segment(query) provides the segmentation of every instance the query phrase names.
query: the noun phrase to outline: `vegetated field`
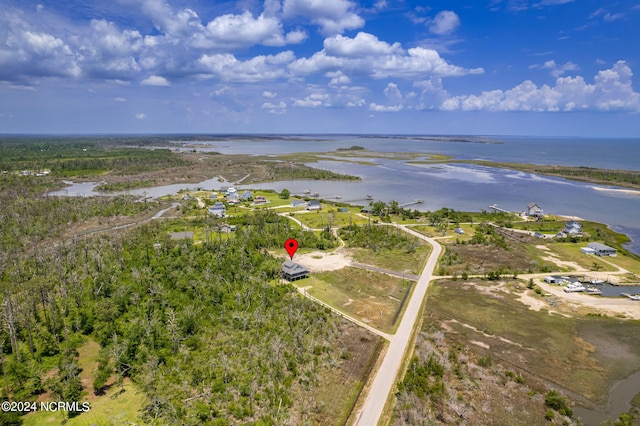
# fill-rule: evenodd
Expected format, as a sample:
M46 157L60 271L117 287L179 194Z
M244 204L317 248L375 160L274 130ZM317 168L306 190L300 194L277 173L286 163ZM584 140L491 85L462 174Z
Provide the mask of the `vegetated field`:
M293 214L291 215L307 226L314 229L325 228L330 224L332 228L337 227L347 226L351 224L360 225L366 224L367 220L357 215L359 208L355 207L351 207L348 212L340 212L334 207L328 204L324 204L324 209L320 211L316 211L305 213Z
M359 262L398 272L399 273L405 272L418 275L422 270L431 248L421 240L404 232L398 228L393 226L367 225L358 226L354 225L341 228L339 234L351 251L354 259Z
M38 398L66 401L94 401L94 410L80 416L89 422L106 423L116 410L137 415L135 422L148 422L155 418L167 424L200 424L208 422L283 422L303 423L317 417L326 424L337 415L345 418L372 362L379 341L321 307L300 297L290 285L277 285L281 262L268 254L269 248L280 247L292 231L303 247L326 248L336 244L332 234L295 233L288 220L270 212L255 212L228 219L240 226L230 239L205 238L202 244L169 239L170 219L78 239L61 239L70 223L82 228L95 218L147 215L154 204L136 203L128 197L100 198L48 198L40 195L43 182L50 182L52 177L18 176L9 173L0 176L0 216L4 219L0 228L0 276L2 360L4 364L0 384L13 401L32 401ZM208 216L177 220L178 227L187 228L189 222L202 229L216 221ZM97 370L107 373L107 380L95 382L95 346L89 342L96 342L104 354ZM112 384L122 380L126 393L112 400L119 387ZM13 421L8 413L0 413L0 422ZM33 422L41 424L49 419L38 417ZM328 395L324 402L317 395ZM343 335L356 340L347 342Z
M515 281L493 285L482 282L439 281L433 284L429 292L425 323L443 329L448 339L465 346L474 354L491 357L508 368L516 369L542 385L551 384L561 387L576 401L586 400L599 404L606 403L609 388L617 381L627 377L636 370L640 362L640 349L636 336L640 334L640 321L591 316L549 314L548 310L532 311L518 300L522 292L529 292L532 297L537 297L534 293Z
M409 288L409 281L404 280L384 274L351 267L347 267L336 271L316 273L309 279L295 283L301 287L310 287L306 291L311 295L339 310L359 320L385 332L390 332L394 330L398 316L398 312Z
M466 239L444 240L445 250L439 261L438 274L442 275L465 274L486 274L492 272L498 272L502 274L508 274L528 272L544 272L560 269L557 265L539 258L532 247L533 238L520 234L511 235L508 231L504 231L486 224L478 224L473 227Z
M50 170L50 176L59 178L94 179L98 176L105 182L98 188L105 191L136 188L162 184L198 182L217 176L222 176L231 183L244 178L243 183L298 179L337 179L358 180L356 176L345 175L309 167L301 163L274 161L272 157L243 155L224 155L208 152L187 151L175 152L166 148L157 149L153 146L174 146L166 138L106 137L79 138L60 137L34 138L0 138L0 172L14 173L28 171L34 174L39 171Z

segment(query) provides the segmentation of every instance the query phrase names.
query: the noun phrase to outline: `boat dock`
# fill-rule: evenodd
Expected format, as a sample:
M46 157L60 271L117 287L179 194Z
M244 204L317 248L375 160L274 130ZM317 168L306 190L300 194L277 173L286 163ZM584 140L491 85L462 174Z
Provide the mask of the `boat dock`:
M495 211L497 211L507 213L512 213L497 206L499 205L495 204L494 204L488 207L492 209Z
M397 207L401 207L401 208L412 205L416 204L420 204L423 203L423 200L419 199L416 199L413 201L397 205L399 206Z

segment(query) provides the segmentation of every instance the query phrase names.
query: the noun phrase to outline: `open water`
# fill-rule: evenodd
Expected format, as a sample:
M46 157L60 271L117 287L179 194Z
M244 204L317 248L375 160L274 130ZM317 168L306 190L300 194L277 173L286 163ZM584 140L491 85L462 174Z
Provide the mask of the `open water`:
M633 241L626 247L640 255L640 191L623 191L613 186L597 185L509 170L465 164L409 164L403 161L384 159L366 159L376 165L347 163L327 157L327 161L320 161L309 165L343 173L360 176L363 180L341 182L298 180L249 185L253 188L289 189L293 193L302 193L306 188L325 198L340 196L342 201L366 205L365 195L371 195L374 199L386 201L395 200L402 204L421 198L425 203L410 206L422 210L434 210L445 207L469 211L489 210L489 206L495 204L508 211L523 211L529 202L537 202L546 213L573 216L605 223L615 230L627 234ZM255 138L250 136L198 141L199 150L260 155L270 155L301 152L327 152L357 144L373 151L446 154L458 159L481 159L494 161L583 166L617 169L640 170L640 139L531 138L517 137L444 137L440 140L418 137L382 137L347 135L315 136ZM174 193L181 189L200 187L215 190L221 185L215 177L211 179L197 184L163 186L129 191L127 193L156 197ZM57 194L80 195L94 195L91 185L83 184L64 189Z

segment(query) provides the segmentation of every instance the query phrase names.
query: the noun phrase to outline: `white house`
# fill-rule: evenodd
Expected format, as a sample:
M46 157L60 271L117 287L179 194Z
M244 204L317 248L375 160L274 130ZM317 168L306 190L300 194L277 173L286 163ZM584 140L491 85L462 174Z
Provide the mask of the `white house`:
M563 230L566 234L571 235L581 234L582 232L582 226L579 222L575 221L571 221L566 223Z
M537 217L543 217L544 213L542 208L537 204L533 202L532 202L527 205L527 207L524 213L528 216Z

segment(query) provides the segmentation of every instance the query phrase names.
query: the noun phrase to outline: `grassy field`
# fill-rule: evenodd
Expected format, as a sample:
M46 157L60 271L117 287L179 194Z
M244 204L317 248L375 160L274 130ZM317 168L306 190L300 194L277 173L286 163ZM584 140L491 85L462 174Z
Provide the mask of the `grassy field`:
M315 228L325 228L330 220L332 227L338 227L347 226L351 223L355 225L362 225L368 222L367 220L357 215L360 209L357 207L351 207L348 212L340 212L334 207L325 204L323 210L316 212L293 214L292 216L299 220L308 227Z
M141 424L138 418L138 412L146 402L144 395L130 382L125 382L122 388L118 386L111 386L103 396L95 396L92 385L93 379L92 375L96 372L98 355L100 348L99 344L93 340L89 340L78 348L78 364L81 369L80 377L84 392L80 402L89 401L91 409L73 418L68 419L63 411L54 412L38 411L24 416L24 425L32 426L64 424L72 426L93 424L100 425L121 425L130 422L137 424Z
M394 271L400 273L404 272L416 275L420 275L431 249L430 246L422 244L417 247L415 251L411 253L407 253L405 249L396 249L380 251L375 251L371 249L361 248L357 248L349 249L353 252L353 257L357 262L367 264Z
M409 282L383 274L357 268L345 268L338 271L316 273L308 279L295 284L303 287L312 286L306 290L311 295L347 314L385 332L393 332L395 325L394 320L409 287Z
M640 321L623 320L603 317L551 315L546 310L532 311L518 300L522 291L534 292L525 289L523 285L515 286L516 282L508 283L500 287L490 287L486 282L466 283L446 281L436 283L431 287L427 307L428 322L446 324L454 333L450 336L464 345L474 340L491 349L484 349L478 345L472 345L475 351L516 367L546 383L552 383L563 388L570 393L597 403L606 402L608 390L614 383L635 371L640 362L640 348L635 340L640 331Z

